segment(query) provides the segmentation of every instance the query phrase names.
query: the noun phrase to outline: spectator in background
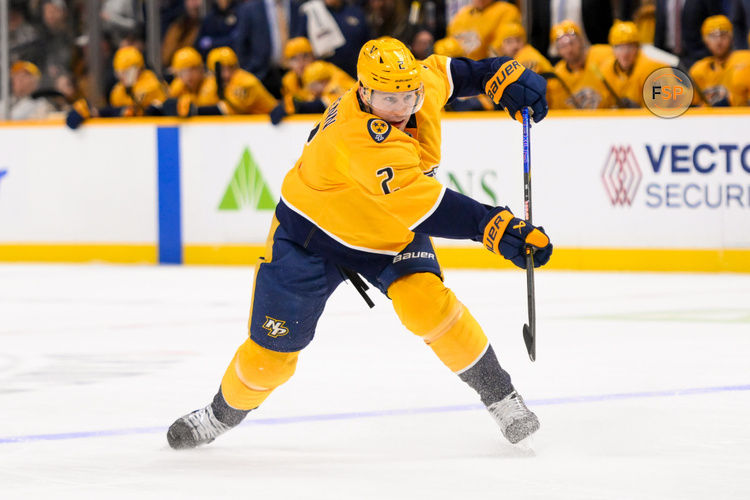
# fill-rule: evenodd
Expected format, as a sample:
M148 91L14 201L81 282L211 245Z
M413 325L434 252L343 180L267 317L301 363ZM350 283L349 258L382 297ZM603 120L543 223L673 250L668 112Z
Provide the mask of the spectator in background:
M45 79L45 86L51 87L56 78L70 71L72 63L72 56L74 41L74 36L68 13L67 6L63 0L46 0L42 5L43 31L42 35L45 60L43 71Z
M416 59L423 60L433 54L434 37L430 31L423 27L415 28L413 35L406 41L409 47Z
M407 44L407 31L409 27L407 3L405 0L368 0L365 8L366 12L366 21L371 31L371 38L377 38L383 36L390 36L398 39Z
M161 53L163 66L167 67L176 51L184 47L192 47L197 39L201 24L201 18L202 0L184 0L184 12L170 24L162 41Z
M490 45L494 42L495 33L500 25L509 22L521 23L521 14L516 6L505 2L490 0L472 0L471 4L462 8L450 22L447 29L448 35L459 40L463 47L468 57L476 60L488 57Z
M555 44L550 42L549 34L551 28L565 20L571 20L578 26L582 37L589 40L593 44L607 44L608 31L614 20L610 0L528 0L531 4L533 15L529 38L531 44L539 51L548 57L557 59L558 55Z
M299 5L296 1L286 0L251 0L239 6L237 12L238 20L233 39L233 45L241 67L255 75L274 96L280 97L284 48L291 35L299 29Z
M10 61L24 60L32 62L36 64L42 64L44 59L42 42L38 30L28 21L24 4L25 2L21 0L13 0L9 8L9 18L8 22L9 32L8 36Z
M159 9L160 13L160 32L163 37L171 24L184 13L184 7L183 0L157 0L160 5Z
M237 2L234 0L213 0L211 9L203 19L201 25L195 44L195 48L199 51L202 57L206 57L209 51L216 47L231 46L233 41L232 35L238 21L237 14Z
M359 6L346 4L343 0L309 0L301 7L300 26L300 35L308 38L312 44L314 55L334 64L356 79L356 64L360 48L370 39L364 11ZM339 41L331 45L337 47L332 50L321 49L321 41L325 38ZM315 15L308 15L307 12L315 12Z
M505 23L498 28L493 44L490 49L492 55L497 56L504 56L513 58L517 60L525 67L537 73L548 73L554 71L551 63L538 51L534 47L527 43L526 32L522 25L518 23Z
M24 61L18 61L12 65L10 72L12 93L11 97L10 120L23 120L42 119L46 118L48 114L54 110L46 99L33 97L34 92L38 90L41 77L41 73L37 66L30 62Z
M680 64L688 68L699 59L709 56L709 52L701 39L701 26L704 20L710 16L720 14L722 9L722 0L657 0L654 40L654 45L658 48L669 51L680 57Z
M128 34L133 32L139 27L138 16L135 0L104 0L100 13L100 16L103 22L102 27L103 32L109 35L117 46L121 40Z

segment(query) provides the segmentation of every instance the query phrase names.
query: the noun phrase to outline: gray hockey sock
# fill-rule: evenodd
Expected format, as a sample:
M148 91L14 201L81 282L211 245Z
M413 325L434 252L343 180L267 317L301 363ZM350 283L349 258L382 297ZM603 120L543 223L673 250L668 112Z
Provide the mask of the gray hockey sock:
M228 426L233 427L239 424L251 410L241 410L231 407L224 398L222 392L220 387L212 402L211 406L214 414L219 421Z
M482 402L487 406L499 401L509 394L514 391L510 376L499 364L491 344L482 357L470 368L461 373L459 377L477 392L480 396Z

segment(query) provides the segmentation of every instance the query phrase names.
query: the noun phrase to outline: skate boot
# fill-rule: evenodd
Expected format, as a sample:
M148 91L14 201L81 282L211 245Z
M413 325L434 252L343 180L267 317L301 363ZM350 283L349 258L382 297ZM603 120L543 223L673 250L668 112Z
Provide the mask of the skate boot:
M218 420L214 414L211 403L208 406L194 411L176 420L170 427L167 434L167 439L170 446L174 449L179 449L194 448L200 445L213 442L215 438L232 428L232 426L227 425Z
M539 420L535 414L527 408L520 395L514 390L513 392L501 400L488 406L488 410L500 426L502 434L514 445L529 436L538 430L540 426Z

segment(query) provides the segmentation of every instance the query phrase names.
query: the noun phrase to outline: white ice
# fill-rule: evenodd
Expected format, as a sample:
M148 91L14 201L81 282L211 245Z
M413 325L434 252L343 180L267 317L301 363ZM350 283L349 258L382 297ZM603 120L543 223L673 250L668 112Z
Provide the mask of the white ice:
M180 452L169 449L164 431L174 419L209 402L235 349L245 338L252 268L0 265L0 499L122 498L375 499L395 498L612 499L750 499L750 275L537 272L538 360L530 363L520 335L526 312L525 273L446 270L446 282L480 321L517 388L542 421L529 451L507 444L473 392L443 366L423 343L401 326L387 299L373 293L377 306L371 312L349 284L343 284L330 300L314 341L301 355L296 375L247 418L245 423L206 447Z

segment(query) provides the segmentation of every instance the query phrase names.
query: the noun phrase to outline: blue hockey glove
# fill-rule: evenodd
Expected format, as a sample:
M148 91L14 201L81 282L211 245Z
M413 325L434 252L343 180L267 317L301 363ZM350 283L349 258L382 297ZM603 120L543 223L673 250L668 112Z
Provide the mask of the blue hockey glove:
M547 263L550 259L553 247L542 227L536 227L527 221L514 217L507 207L499 207L490 213L489 220L485 227L483 241L486 248L494 253L501 255L522 269L526 269L526 247L531 246L534 250L534 267L540 267Z
M285 103L281 102L269 113L271 121L273 125L278 125L283 119L288 114L286 110Z
M74 103L71 109L66 116L66 125L73 130L77 129L85 120L91 117L91 112L87 102L85 99L80 99Z
M522 121L521 110L525 107L530 107L532 111L532 118L534 122L539 122L545 117L548 111L548 106L546 100L546 79L532 71L527 69L518 61L511 59L501 64L495 73L489 78L484 87L487 95L492 99L495 104L501 104L517 121Z

